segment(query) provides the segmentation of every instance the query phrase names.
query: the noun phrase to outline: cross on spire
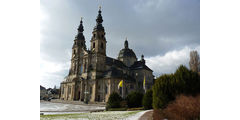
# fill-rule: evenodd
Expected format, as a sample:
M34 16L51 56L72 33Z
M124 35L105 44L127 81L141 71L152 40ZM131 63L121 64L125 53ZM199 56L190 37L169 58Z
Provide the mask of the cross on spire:
M83 17L81 17L80 24L78 28L78 32L81 32L81 34L84 30L82 23L84 23L82 21Z

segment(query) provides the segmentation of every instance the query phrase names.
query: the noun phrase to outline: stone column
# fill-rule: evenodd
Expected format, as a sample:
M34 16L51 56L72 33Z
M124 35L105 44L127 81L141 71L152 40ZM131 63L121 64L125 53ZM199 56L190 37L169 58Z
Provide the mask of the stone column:
M79 91L80 89L79 100L80 102L82 98L83 89L82 91L82 82L81 80Z

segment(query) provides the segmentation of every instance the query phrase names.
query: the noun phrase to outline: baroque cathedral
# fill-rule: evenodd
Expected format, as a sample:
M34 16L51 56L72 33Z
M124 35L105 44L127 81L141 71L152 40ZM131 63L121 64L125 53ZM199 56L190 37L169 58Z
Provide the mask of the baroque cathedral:
M99 9L98 14L96 21L96 25L93 30L92 37L90 41L91 45L90 49L86 49L85 40L83 33L84 30L82 18L78 29L78 33L74 39L74 43L72 47L72 52L71 65L68 76L67 75L61 83L60 92L60 99L65 100L69 100L89 102L107 102L109 97L112 92L116 92L124 98L132 91L139 91L143 93L148 89L152 88L154 76L153 77L153 72L150 68L146 66L143 54L140 60L138 60L133 50L129 48L128 42L129 41L125 40L123 49L121 49L116 59L106 56L106 43L105 32L104 28L102 24L103 21L101 13L101 9ZM122 87L119 88L120 81L122 81Z

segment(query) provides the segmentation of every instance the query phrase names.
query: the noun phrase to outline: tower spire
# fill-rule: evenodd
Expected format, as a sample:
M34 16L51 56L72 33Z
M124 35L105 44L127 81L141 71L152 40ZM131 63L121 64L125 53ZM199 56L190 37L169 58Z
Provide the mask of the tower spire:
M126 49L128 49L128 45L127 36L126 39L124 43L125 50Z
M103 19L101 13L102 13L101 8L101 6L99 6L98 16L97 17L96 22L96 26L94 27L94 31L99 30L100 30L104 31L104 27L102 25Z
M104 28L102 24L103 21L101 13L102 13L101 8L101 7L100 5L98 12L98 14L96 20L96 25L93 30L92 34L91 43L91 51L94 53L99 53L105 56L106 54L106 41L107 43L105 36L105 32Z
M83 34L84 29L83 24L82 18L83 19L81 16L80 24L78 28L78 33L76 37L76 39L80 40L81 39L85 40L85 38Z
M83 17L81 17L80 24L78 28L78 32L83 32L84 30L82 23L84 23L82 21Z

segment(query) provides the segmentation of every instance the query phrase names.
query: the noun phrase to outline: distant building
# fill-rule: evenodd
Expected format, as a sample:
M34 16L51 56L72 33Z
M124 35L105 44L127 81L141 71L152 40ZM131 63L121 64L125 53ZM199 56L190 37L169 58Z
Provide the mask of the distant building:
M124 47L119 53L117 59L106 56L106 43L105 32L104 28L102 24L103 21L101 13L99 9L98 14L96 21L96 25L93 30L92 34L90 51L86 49L85 40L83 33L84 29L83 28L82 20L80 21L80 25L78 29L78 34L76 35L72 49L72 54L71 65L68 76L66 76L64 80L61 84L60 91L60 98L63 100L74 100L96 102L106 102L112 92L118 92L121 96L126 97L129 93L133 91L137 91L144 92L143 83L144 77L146 82L144 87L149 90L153 84L153 78L154 80L153 72L145 63L144 56L142 55L140 60L138 60L133 50L129 48L127 38L124 43ZM121 80L123 80L123 87L118 90L118 85Z
M42 98L47 95L47 91L46 88L40 85L40 99L44 99Z
M40 97L41 101L43 99L47 100L46 99L50 98L55 99L59 98L59 93L60 95L59 91L61 90L55 88L57 87L54 87L54 89L50 88L46 89L46 88L40 85Z

